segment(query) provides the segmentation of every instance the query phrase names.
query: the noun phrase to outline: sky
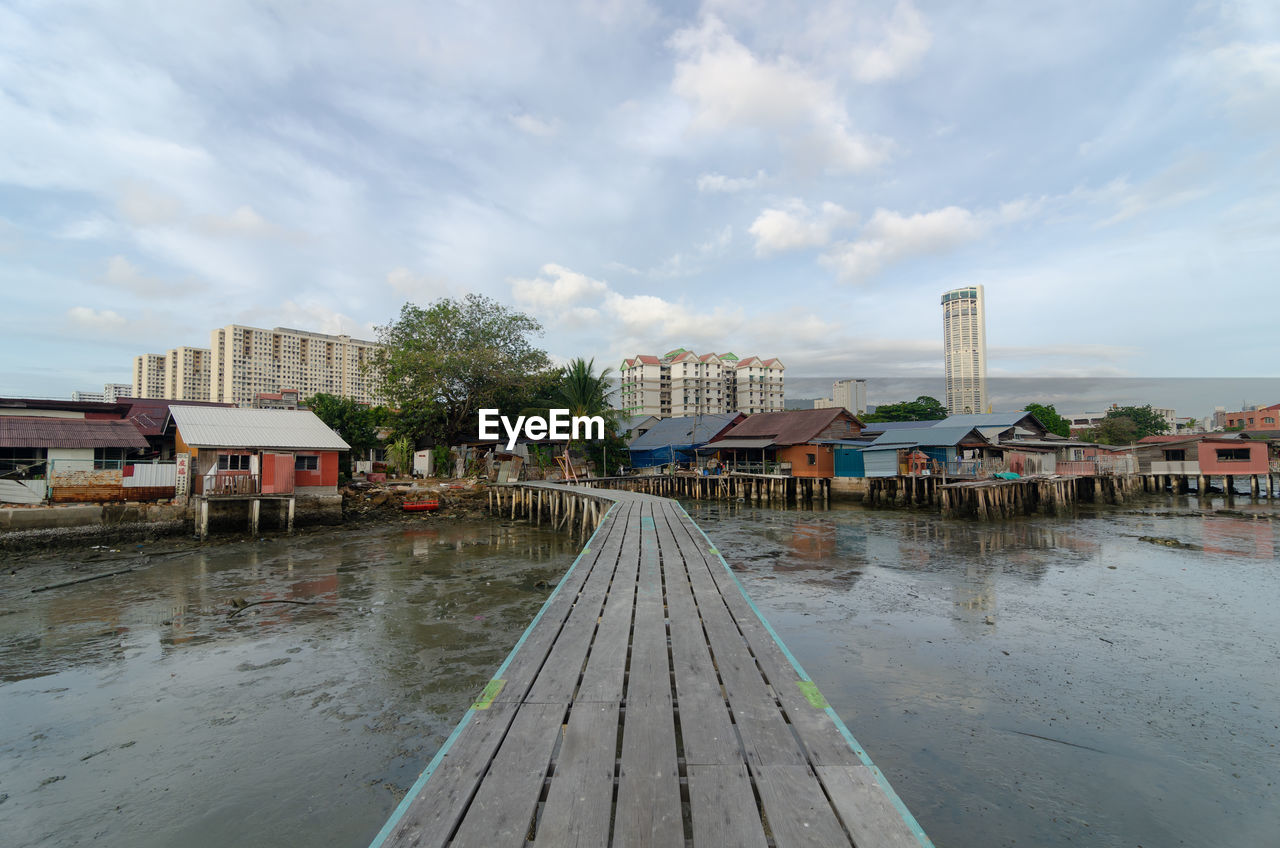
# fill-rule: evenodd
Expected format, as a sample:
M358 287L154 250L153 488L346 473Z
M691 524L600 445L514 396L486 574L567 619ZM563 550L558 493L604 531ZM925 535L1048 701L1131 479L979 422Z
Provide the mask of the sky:
M992 378L1277 378L1276 332L1280 322L1280 5L1275 3L1039 2L708 0L699 5L628 0L516 2L79 2L0 0L0 395L59 396L129 380L133 355L208 343L210 329L232 323L374 336L405 304L480 293L539 318L546 331L539 341L558 361L579 355L616 367L625 356L677 348L780 357L790 378L941 376L941 292L960 285L985 285L989 368Z

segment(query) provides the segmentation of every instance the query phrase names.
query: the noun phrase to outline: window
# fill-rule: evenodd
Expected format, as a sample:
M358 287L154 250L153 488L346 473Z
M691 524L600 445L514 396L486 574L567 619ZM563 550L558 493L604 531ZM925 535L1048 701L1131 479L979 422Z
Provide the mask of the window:
M1165 460L1171 462L1181 462L1186 460L1186 450L1164 450L1164 456Z
M1250 448L1232 448L1224 449L1220 448L1216 450L1218 462L1246 462L1250 460Z
M126 449L122 448L94 448L94 470L114 469L118 469L122 468Z
M218 456L218 469L224 471L248 471L250 468L250 456L246 454L224 454Z
M295 471L314 471L318 470L318 456L312 455L297 455L295 458Z
M806 453L807 465L812 466L816 466L816 453Z
M6 448L0 447L0 474L18 479L32 479L43 478L45 471L46 448Z

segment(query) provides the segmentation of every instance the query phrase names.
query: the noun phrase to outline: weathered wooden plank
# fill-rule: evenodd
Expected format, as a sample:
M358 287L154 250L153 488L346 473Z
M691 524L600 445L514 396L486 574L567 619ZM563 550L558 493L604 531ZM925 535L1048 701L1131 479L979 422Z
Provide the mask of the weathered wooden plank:
M707 540L686 515L681 524L691 542L704 553L702 558L689 558L691 568L704 567L712 578L724 602L732 613L742 634L778 698L810 761L814 764L847 765L862 765L862 760L850 746L826 711L827 703L814 682L803 680L752 607L747 601L737 583L716 554L712 554Z
M640 554L640 527L638 506L633 504L624 539L618 557L618 562L595 633L576 700L619 702L623 699L623 689Z
M539 799L553 751L565 714L564 706L548 704L526 704L520 706L508 733L494 758L471 803L452 842L452 848L493 848L497 846L523 846Z
M652 503L644 505L641 515L639 566L619 779L619 785L613 845L622 848L634 846L656 846L660 848L682 844L684 836L665 619L658 541Z
M746 764L687 765L694 846L739 846L743 848L765 848L767 842Z
M745 756L731 721L688 580L686 565L671 530L669 505L664 505L658 526L658 539L663 548L673 669L679 707L684 759L689 764L743 764Z
M796 848L801 845L816 848L834 848L838 846L849 846L851 843L808 764L799 766L789 765L768 765L752 768L755 781L774 841L778 848Z
M675 537L688 567L695 599L735 722L754 773L755 766L767 764L804 764L805 756L778 709L734 621L705 565L699 567L706 553L695 547L686 532Z
M618 512L608 519L608 534L600 545L592 572L575 598L562 627L557 632L542 626L545 631L539 644L554 639L535 671L536 677L523 693L518 690L511 693L510 698L521 698L528 702L567 703L575 689L600 615L609 583L613 580L620 550L630 524L629 515L632 505L619 505ZM518 670L517 663L525 659L518 654L509 671ZM538 660L537 654L531 654L526 662L531 665Z
M488 768L493 753L506 733L515 714L516 704L494 704L487 710L474 712L464 730L443 758L421 791L406 810L388 837L386 844L419 848L432 848L445 845L465 811L482 776Z
M816 771L826 790L832 805L853 838L854 844L860 848L920 848L920 842L868 767L858 766L817 766Z
M576 846L605 846L608 842L612 808L619 714L618 703L577 702L572 710L533 844L550 848L572 848Z

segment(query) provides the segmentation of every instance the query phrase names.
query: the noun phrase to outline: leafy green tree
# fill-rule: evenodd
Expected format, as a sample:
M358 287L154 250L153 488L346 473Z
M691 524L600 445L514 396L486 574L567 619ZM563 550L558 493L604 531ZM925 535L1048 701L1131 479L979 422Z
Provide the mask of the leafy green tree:
M498 408L502 414L515 415L528 398L531 386L550 365L546 352L534 346L531 340L542 333L542 326L533 318L481 295L471 294L461 299L441 298L425 308L406 302L397 320L378 329L381 345L372 362L382 396L399 411L396 432L452 445L476 436L479 409Z
M1114 407L1107 412L1106 419L1126 419L1134 424L1136 432L1135 441L1146 436L1164 434L1169 431L1169 425L1166 419L1154 411L1150 404L1142 406L1134 406Z
M1051 433L1065 437L1070 436L1070 422L1059 415L1053 405L1043 405L1036 403L1026 404L1025 411L1032 414Z
M936 399L929 396L920 396L914 401L905 401L894 404L879 405L873 413L862 416L863 422L885 422L941 420L947 417L947 409Z
M352 458L363 458L368 450L381 444L377 431L386 414L386 410L369 407L350 398L324 393L318 393L305 400L307 407L351 446L352 452L340 454L340 470L349 474Z
M1131 419L1123 416L1114 416L1108 415L1085 435L1091 440L1102 444L1117 445L1132 444L1140 438L1138 424Z

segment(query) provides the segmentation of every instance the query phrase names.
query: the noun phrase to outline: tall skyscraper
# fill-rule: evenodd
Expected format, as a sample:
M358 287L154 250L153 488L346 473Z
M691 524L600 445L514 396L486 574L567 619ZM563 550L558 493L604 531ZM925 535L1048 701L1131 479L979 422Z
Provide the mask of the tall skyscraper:
M964 287L946 292L941 299L943 315L946 406L950 414L987 413L986 368L985 308L983 285Z

